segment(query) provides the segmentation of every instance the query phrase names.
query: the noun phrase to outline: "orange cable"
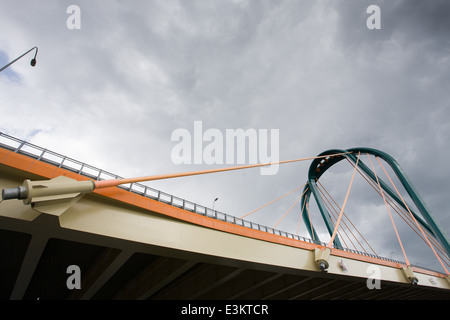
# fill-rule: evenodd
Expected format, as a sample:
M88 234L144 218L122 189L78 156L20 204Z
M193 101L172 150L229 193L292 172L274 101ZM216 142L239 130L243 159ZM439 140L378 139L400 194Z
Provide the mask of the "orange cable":
M133 178L117 179L95 181L95 189L99 189L103 188L114 187L123 184L133 183L146 181L150 181L182 177L205 174L221 172L244 169L274 165L278 164L282 164L303 161L322 158L347 154L352 152L347 152L345 153L340 153L332 155L327 155L289 160L281 161L272 163L256 164L224 168L204 170L189 172L170 174L165 174Z
M298 235L299 230L301 222L301 221L305 207L306 202L306 198L305 200L302 207L301 213L299 218L299 222L297 227L296 234ZM306 190L308 190L307 188Z
M315 238L312 225L312 222L309 210L309 203L306 203L306 208L308 216L310 223L310 227L313 239L315 242Z
M343 212L343 217L344 217L348 220L351 225L361 237L364 241L374 253L376 256L377 254L375 251L368 242L351 220L346 214L347 213ZM345 226L347 227L351 235L355 238L356 242L360 245L363 251L367 253L367 252L364 247L352 231L350 227L344 222ZM333 202L336 207L340 209L339 205L337 203L322 184L318 181L319 185L323 188L324 192L328 195ZM354 246L356 250L356 246L354 244ZM354 243L350 240L352 244Z
M321 193L321 197L330 214L330 219L334 226L336 225L334 220L338 214L336 210L329 200L325 197L324 196L320 188L318 187L319 192ZM340 237L345 247L349 247L346 242L344 237L342 235L341 230L338 230L337 233ZM342 230L342 231L345 235L350 241L354 248L356 249L353 243L350 239L343 227ZM343 221L344 225L346 225L345 222L346 221ZM331 206L331 210L330 208Z
M337 209L341 209L334 199L327 191L323 185L319 182L319 184L323 190L328 196L327 198L324 194L323 194L320 188L319 189L321 193L327 200L330 204L330 205L333 209L333 211L336 215L338 211ZM352 231L350 227L349 227L344 219L342 219L343 226L345 226L348 230L349 234L353 236L353 237L356 241L361 247L364 252L366 252L365 248L361 244L358 240L357 238ZM343 227L342 230L349 240L355 250L358 250L356 245L355 245L351 239L351 238L347 233ZM342 217L346 219L354 226L350 219L348 217L344 211ZM338 229L338 234L340 234L339 230ZM334 218L334 213L333 215Z
M405 220L404 216L410 221L412 222L412 220L402 207L397 206L397 201L394 201L390 196L385 194L388 203L391 207L414 231L422 240L426 241L416 230L415 226L411 226L409 222ZM443 258L450 261L450 257L447 257L440 243L439 243L433 238L430 239L435 245L436 249L443 254L444 254ZM363 174L358 168L357 170L358 172L381 197L382 195L378 189L374 186L374 182L366 178L366 174ZM426 234L430 235L429 231L421 229ZM445 264L450 266L450 262L444 261ZM347 161L353 166L355 165L346 158Z
M422 237L414 228L414 227L409 223L414 221L410 218L403 208L397 205L397 201L395 201L387 194L385 194L386 199L389 205L402 219L409 226L410 226L417 235L424 240ZM367 179L366 175L362 173L358 170L358 171L361 175L377 193L381 196L383 196L379 190L379 189L374 186L375 183ZM405 220L405 218L409 220L410 222ZM353 165L350 161L349 162Z
M305 186L306 184L305 185L298 187L282 196L278 198L273 200L266 204L256 209L251 212L244 215L245 216L240 217L240 219L242 219L247 216L254 213L255 212L283 198L301 188Z
M346 218L349 222L362 238L365 241L375 254L376 254L374 250L352 222L350 218L346 215L345 210L343 213L343 218ZM347 224L344 219L343 221L344 225L346 226L350 233L355 239L357 243L361 246L362 250L367 253L364 246L361 243L352 231L352 230ZM340 210L340 208L339 206L334 199L328 192L322 184L322 187L327 194L328 194L330 198L333 202L336 207ZM354 244L354 246L356 250L356 246ZM353 245L353 241L350 240L352 243Z
M302 194L294 203L289 209L278 221L273 227L274 228L278 225L291 210L303 196L306 193L307 189L302 193Z
M374 173L379 187L385 203L387 209L392 223L396 234L402 251L406 262L408 266L410 265L409 261L407 257L403 246L401 240L394 222L385 197L380 184L379 181L378 177L375 172L372 162L369 155L368 154L368 158L370 162L372 169L372 170Z
M428 239L424 233L422 228L420 226L415 218L412 214L408 206L396 187L378 157L377 158L377 159L384 171L388 178L403 202L411 216L414 221L419 229L422 233L426 240L428 244L434 253L444 269L447 274L449 274L448 270L446 269L439 256L436 252Z
M356 171L356 169L358 165L360 152L359 151L355 169L353 172L353 173L347 193L340 213L332 236L328 244L328 247L331 248L333 242L336 235L337 230L339 226L345 206L348 199L349 194L353 181Z
M426 241L417 231L413 224L412 226L409 222L413 223L413 219L411 219L410 215L408 215L404 208L400 207L397 205L397 201L394 201L389 195L385 194L388 203L391 207L399 216L422 240ZM361 175L375 190L381 197L382 195L378 189L374 186L372 181L367 179L366 175L362 173L358 170L358 171ZM443 248L440 244L436 242L436 240L432 238L431 240L434 242L437 248L440 252L443 252ZM422 230L427 234L429 234L427 230ZM353 164L349 161L349 163ZM405 206L407 207L406 203ZM447 261L446 264L448 265ZM404 219L406 218L407 220Z
M379 190L374 182L368 179L365 173L363 174L358 168L357 170L358 172L380 196L382 196ZM399 207L393 199L388 195L386 195L389 204L395 212L396 211L401 217L401 213L400 213L395 209L397 208L398 210L403 211L403 209ZM352 163L346 158L349 163L353 166L355 165ZM394 208L395 205L396 208Z

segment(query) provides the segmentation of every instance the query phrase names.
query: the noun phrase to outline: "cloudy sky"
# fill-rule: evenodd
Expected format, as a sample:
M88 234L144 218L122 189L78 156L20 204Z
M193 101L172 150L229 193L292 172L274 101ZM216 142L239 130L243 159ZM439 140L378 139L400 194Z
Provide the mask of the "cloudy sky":
M282 160L314 156L328 149L364 146L383 150L396 158L447 233L450 229L448 204L450 170L448 166L450 125L450 5L448 1L355 1L265 0L63 1L0 0L0 67L35 46L39 48L36 67L30 67L31 53L0 73L0 131L125 177L189 171L222 167L226 165L175 164L171 155L176 143L170 139L176 129L185 129L194 135L194 121L201 121L204 130L213 129L224 134L228 130L279 130L279 142L276 147ZM239 217L305 183L310 162L283 165L275 175L261 175L258 169L148 183L155 188L210 207L218 196L214 208ZM360 230L364 230L378 247L377 254L404 260L389 221L383 199L367 188L356 178L347 203ZM324 175L325 188L334 193L341 206L350 181L353 167L344 163ZM248 218L272 227L299 197L299 191ZM296 233L300 209L299 204L277 228ZM372 13L366 13L369 5L379 5L381 29L369 29L366 23ZM79 30L69 28L74 12L66 10L73 4L80 8ZM424 262L423 248L411 247L408 256L413 263ZM408 233L403 241L413 243ZM322 230L323 241L329 241Z

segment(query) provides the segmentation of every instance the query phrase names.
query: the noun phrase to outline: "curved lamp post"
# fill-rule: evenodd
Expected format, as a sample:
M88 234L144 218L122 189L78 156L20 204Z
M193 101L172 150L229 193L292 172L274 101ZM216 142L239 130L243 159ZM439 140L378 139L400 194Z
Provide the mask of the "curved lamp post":
M34 47L32 48L17 58L0 69L0 73L1 72L12 64L14 63L33 50L36 50L34 57L30 62L30 65L34 67L36 64L36 57L38 52L38 48L36 47Z

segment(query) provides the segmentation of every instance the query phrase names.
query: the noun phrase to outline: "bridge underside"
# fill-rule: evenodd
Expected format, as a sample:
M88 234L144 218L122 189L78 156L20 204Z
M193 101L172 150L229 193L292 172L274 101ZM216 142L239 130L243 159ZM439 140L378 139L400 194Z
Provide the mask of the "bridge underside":
M375 263L357 257L331 252L329 272L320 272L314 259L314 249L317 245L274 235L206 217L117 188L111 188L85 195L62 214L56 215L38 212L18 199L0 202L0 299L83 299L216 300L237 299L241 300L340 299L450 299L450 286L441 274L423 274L418 271L419 285L411 285L405 278L400 266L377 265L381 272L381 288L370 290L367 286L367 268ZM5 152L0 159L0 188L9 188L21 185L24 179L40 180L62 175L80 179L84 178L66 170L33 160L21 155ZM67 269L71 266L78 266L81 277L80 288L69 289L75 274ZM344 262L348 270L340 270L338 262Z
M188 251L186 242L177 249L175 244L170 247L142 241L126 240L124 234L113 237L102 234L108 227L108 219L99 220L96 213L87 209L88 202L101 199L87 199L78 204L81 210L87 211L86 217L74 211L71 218L40 214L31 221L5 216L5 205L1 206L0 229L0 253L2 262L0 266L1 299L178 299L188 300L203 299L284 299L450 299L450 291L431 287L420 287L393 281L381 281L381 289L368 290L364 277L319 272L312 263L312 253L293 255L297 249L252 239L247 244L244 238L219 232L218 240L212 242L202 231L212 231L204 228L194 231L198 235L193 241L206 241L197 243L202 252ZM81 271L81 288L69 290L66 282L72 274L67 268L72 265L78 266ZM288 255L298 267L290 266L278 266L281 255ZM236 237L242 246L232 248L225 242L227 237ZM92 224L88 229L95 230L99 233L80 231L83 223ZM115 211L110 211L109 219L119 219L119 225L123 222ZM177 236L168 228L166 241L171 241L170 237ZM216 248L217 255L205 253L211 246ZM30 208L25 215L35 215ZM177 241L187 242L182 235ZM148 233L155 233L155 229L150 227ZM234 259L230 249L237 252ZM190 232L183 229L180 233ZM111 224L111 230L117 228ZM123 225L124 230L130 226ZM232 246L235 242L229 239Z
M348 276L340 276L327 273L280 267L182 251L60 228L57 216L41 215L31 222L3 217L0 218L0 249L2 261L0 275L2 284L0 294L0 299L153 299L185 299L189 300L202 299L248 299L252 300L267 299L420 299L450 299L450 291L426 287L420 288L409 284L381 281L381 289L368 289L364 278ZM68 290L66 282L73 272L66 272L69 265L76 265L80 267L82 280L81 289Z

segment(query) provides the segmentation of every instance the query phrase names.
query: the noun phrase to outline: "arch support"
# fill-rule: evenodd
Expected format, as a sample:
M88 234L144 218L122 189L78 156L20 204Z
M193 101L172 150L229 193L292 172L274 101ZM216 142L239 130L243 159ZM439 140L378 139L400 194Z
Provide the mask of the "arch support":
M359 152L362 154L369 154L382 159L390 166L420 212L422 217L410 208L410 210L416 220L441 243L446 252L450 257L450 247L448 237L422 199L407 176L394 158L384 152L375 149L362 147L345 150L334 149L323 152L318 156L331 156L319 159L314 159L308 171L308 180L305 189L306 191L300 203L308 205L309 200L312 194L315 199L330 236L331 236L334 230L334 226L331 220L330 215L321 197L317 186L317 182L326 170L347 157L355 166L357 162L356 154ZM381 188L402 207L406 210L408 209L403 202L393 190L382 180L378 178ZM358 166L372 181L377 182L375 173L360 160ZM304 220L310 236L318 240L318 236L307 215L303 215ZM334 246L338 248L343 248L337 235L334 241ZM341 155L334 155L339 153L344 153Z

